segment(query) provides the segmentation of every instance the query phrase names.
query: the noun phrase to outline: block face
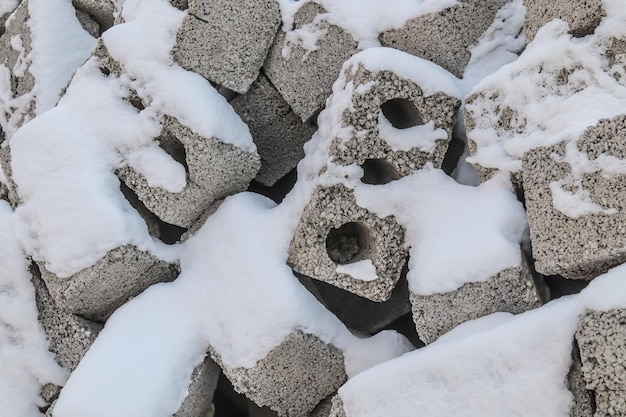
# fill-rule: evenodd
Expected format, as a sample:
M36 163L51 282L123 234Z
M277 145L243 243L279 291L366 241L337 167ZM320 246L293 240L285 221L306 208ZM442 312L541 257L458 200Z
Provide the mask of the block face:
M595 393L596 417L613 416L626 416L626 346L624 342L626 338L626 310L620 309L602 312L589 310L581 317L576 335L582 361L582 370L587 389L591 390Z
M0 38L0 63L4 65L11 70L11 85L14 96L19 97L32 91L35 81L33 76L28 69L31 61L26 57L31 51L31 32L28 23L30 16L28 12L28 0L21 2L11 16L5 29L5 33ZM14 46L12 43L14 38L20 40ZM17 44L22 44L16 49Z
M259 168L260 164L258 154L244 151L236 146L222 142L215 138L203 138L181 124L174 118L166 116L164 120L161 135L156 139L171 155L185 164L188 173L186 187L179 193L169 192L161 188L149 186L145 177L127 166L117 171L118 175L123 182L136 193L139 199L147 208L164 222L187 228L191 226L213 202L230 195L245 190Z
M522 0L526 10L526 18L524 28L524 32L527 36L528 42L532 41L539 29L549 22L555 19L561 19L568 23L571 32L574 36L579 37L585 36L593 33L595 29L606 15L601 0L579 0L575 2L564 0Z
M244 394L260 407L267 406L278 413L282 417L297 417L307 415L324 399L335 392L346 380L342 354L340 350L323 342L315 336L296 330L252 368L233 368L220 364L224 373L232 383L236 391ZM215 360L220 363L219 357Z
M469 48L477 44L482 35L492 23L498 10L511 0L461 0L455 5L439 12L423 15L408 21L403 28L387 31L380 35L381 45L391 47L424 58L441 66L460 78L463 76L464 70L471 56Z
M74 7L79 10L83 11L92 17L98 24L101 30L103 31L113 26L115 8L113 2L110 0L72 0Z
M324 14L325 10L318 4L313 1L306 1L294 16L294 26L290 34L290 39L297 30L312 31L318 35L316 50L308 51L295 41L287 43L287 34L283 31L279 31L269 53L263 68L265 73L293 110L303 121L309 120L314 116L324 107L326 100L332 92L332 86L339 74L344 62L359 51L357 44L353 37L342 29L317 17Z
M174 58L182 67L195 72L216 83L224 86L241 94L245 93L256 79L263 64L280 24L280 13L278 3L273 0L247 0L234 2L227 0L191 0L189 4L189 14L185 19L178 32Z
M465 283L461 288L454 291L440 294L422 295L411 293L410 298L413 316L417 332L421 340L428 344L433 342L441 336L464 322L482 317L497 312L508 312L516 314L538 307L542 304L527 263L523 261L519 267L505 270L486 281Z
M288 264L297 272L328 283L374 301L383 301L388 299L400 276L408 252L404 244L405 230L391 216L382 219L357 205L351 190L342 185L336 185L328 188L318 187L303 213L295 232L289 250ZM374 268L377 278L372 280L363 280L344 272L338 272L338 268L349 267L360 261L370 261Z
M104 321L120 306L150 286L157 283L171 281L178 275L178 266L166 263L145 252L139 250L133 246L127 245L110 251L94 265L79 272L68 278L60 278L40 265L42 276L51 295L59 307L66 311L96 320Z
M213 413L213 397L221 370L217 364L207 355L203 363L197 366L192 373L190 384L188 389L188 393L180 407L173 417L207 417Z
M523 179L533 252L536 270L546 275L560 275L573 279L590 279L605 272L610 268L626 261L626 237L624 233L626 226L626 216L623 212L626 199L626 175L604 176L602 169L582 174L574 172L567 158L568 152L579 152L591 161L597 161L601 155L609 156L622 160L626 155L623 145L626 134L626 117L621 116L611 120L604 119L594 127L587 129L578 142L570 145L559 144L548 148L537 148L525 154L523 160ZM582 203L594 205L598 212L583 212L577 217L569 216L556 208L553 191L557 186L575 196L578 193L588 193L589 201ZM609 215L611 209L618 211Z
M312 137L316 129L313 124L302 122L265 75L261 73L256 81L245 95L240 95L231 101L231 105L236 112L248 126L261 160L261 166L255 178L259 182L267 186L271 186L291 171L304 156L303 144Z

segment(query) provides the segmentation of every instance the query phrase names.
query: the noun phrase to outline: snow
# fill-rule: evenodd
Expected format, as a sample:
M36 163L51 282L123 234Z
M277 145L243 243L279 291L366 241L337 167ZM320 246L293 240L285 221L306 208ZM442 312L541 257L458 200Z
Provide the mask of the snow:
M335 272L349 275L353 278L359 280L368 282L378 279L375 267L370 259L366 259L348 264L338 265Z
M4 16L6 14L11 12L16 8L18 4L18 0L3 0L1 1L0 2L0 16Z

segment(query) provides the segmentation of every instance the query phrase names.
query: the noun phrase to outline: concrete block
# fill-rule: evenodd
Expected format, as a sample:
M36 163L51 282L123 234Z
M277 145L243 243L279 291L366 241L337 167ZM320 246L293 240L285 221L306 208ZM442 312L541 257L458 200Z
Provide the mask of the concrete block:
M525 24L523 29L528 41L531 42L534 38L539 29L549 22L555 19L560 19L568 23L570 28L570 32L573 36L580 37L592 34L606 14L602 5L602 0L579 0L574 2L565 0L522 0L526 10L526 17Z
M577 344L572 351L572 363L566 380L568 389L572 394L574 398L570 413L570 417L593 417L594 411L594 402L591 392L586 389L585 381L583 376L581 360Z
M164 222L185 228L190 227L213 202L232 194L245 190L260 167L259 156L255 153L247 152L233 145L225 143L216 138L203 138L173 118L165 116L162 131L157 140L163 149L186 168L188 176L185 188L179 193L170 192L158 187L150 187L145 177L127 166L118 170L118 175L123 182L136 193L138 197L147 208Z
M341 184L326 188L317 187L298 224L289 248L288 263L296 272L336 286L365 298L379 302L389 299L393 289L400 278L408 251L404 244L405 231L392 216L381 218L357 205L353 192ZM357 273L354 269L366 269L370 273L375 273L376 277L369 275L364 278L362 273Z
M75 8L88 14L92 19L98 23L100 32L102 32L113 26L115 17L114 16L115 9L113 1L109 0L71 0Z
M353 89L352 98L342 116L342 127L350 127L354 129L353 137L346 141L338 138L334 139L330 152L333 158L333 163L340 165L356 164L362 167L365 173L362 181L371 184L383 184L413 173L430 161L436 168L440 168L451 139L460 103L459 99L440 92L427 96L416 82L396 75L392 70L387 70L372 72L359 63L357 68L350 67L345 70L345 83ZM396 149L386 140L385 135L395 135L401 131L413 133L415 137L425 136L424 131L412 131L425 127L428 123L433 123L433 129L445 131L445 138L436 140L434 149L427 152L415 146L407 150Z
M248 126L261 160L261 167L255 179L263 185L271 186L290 172L304 156L303 144L309 140L315 132L316 128L314 124L302 122L265 75L262 73L246 94L234 98L230 103L236 112Z
M332 25L318 16L327 12L318 4L309 0L303 4L294 17L293 31L304 30L312 31L320 34L317 44L317 49L313 51L308 51L298 44L293 42L286 43L287 38L285 31L279 31L273 44L263 68L265 73L297 115L304 121L311 119L324 107L326 100L332 92L332 85L338 77L343 64L346 60L359 51L357 44L353 37L338 26Z
M100 36L100 27L96 21L92 19L89 14L77 8L75 13L78 20L82 27L92 36L96 38Z
M127 245L110 251L94 265L66 278L61 278L46 270L44 266L40 265L42 276L51 295L59 307L63 310L95 320L102 321L106 320L117 308L155 283L171 281L178 275L178 266L161 261L150 254L139 250L133 246Z
M594 392L596 409L594 417L619 416L626 416L626 309L621 309L606 311L586 311L580 320L576 336L580 351L582 362L582 371L586 384L586 388Z
M331 413L332 407L332 396L327 398L320 402L316 408L309 414L309 417L329 417Z
M252 368L233 368L223 364L216 352L211 353L222 369L225 375L232 383L236 391L244 394L260 407L266 406L275 411L282 417L299 417L307 415L324 399L337 390L346 380L343 355L340 350L323 342L315 336L298 331L294 331L278 346L271 351Z
M470 48L476 45L482 35L494 21L497 11L511 0L460 0L454 5L439 12L422 15L408 21L403 28L390 30L381 34L379 38L382 45L394 48L431 61L443 67L458 77L462 79L465 68L471 57Z
M235 2L228 0L189 0L189 14L184 20L177 35L177 45L174 51L174 58L182 67L199 74L211 81L242 94L246 92L257 78L281 22L279 6L275 0L244 0Z
M19 97L31 92L34 86L35 81L33 75L29 72L30 60L28 57L31 51L31 32L28 23L30 16L28 12L28 0L23 0L11 15L5 28L5 32L0 38L0 64L4 64L11 72L11 86L14 97Z
M330 413L329 417L346 417L345 411L343 407L343 403L340 396L339 395L335 395L332 399L332 404Z
M188 389L188 393L180 407L173 417L210 417L214 414L213 397L221 370L208 354L203 363L197 366L192 373L190 384Z
M560 275L572 279L591 279L626 261L626 215L624 211L626 198L626 175L603 175L602 170L578 175L572 172L572 167L567 161L566 145L558 144L551 147L536 148L524 155L522 163L523 180L535 268L544 275ZM594 162L602 154L626 160L626 115L611 119L603 119L597 125L587 129L573 147ZM554 206L551 184L566 181L562 186L572 193L579 191L588 192L589 203L601 208L615 208L619 211L615 214L595 213L582 214L576 218L568 216Z
M410 294L413 317L420 340L427 344L432 343L442 335L464 322L497 312L508 312L516 314L538 307L542 304L527 263L523 260L521 266L502 271L487 281L466 283L457 290L446 293L428 295Z
M6 145L8 146L0 147L0 166L7 180L6 184L3 184L5 191L4 195L6 200L10 203L14 210L20 203L19 197L17 193L17 188L15 183L12 179L12 171L10 161L10 146Z

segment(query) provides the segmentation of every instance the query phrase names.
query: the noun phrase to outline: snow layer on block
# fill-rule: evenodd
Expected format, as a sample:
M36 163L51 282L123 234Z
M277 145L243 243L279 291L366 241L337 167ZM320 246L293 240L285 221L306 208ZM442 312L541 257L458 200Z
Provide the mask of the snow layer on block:
M0 3L0 16L3 16L8 13L12 11L16 8L18 4L18 0L1 0Z
M566 377L570 369L572 346L580 315L587 309L608 310L626 305L626 266L620 266L593 281L581 294L554 301L538 309L515 316L498 313L462 325L427 347L407 354L355 376L338 390L346 417L405 417L419 410L422 414L435 417L448 417L452 415L462 417L540 416L569 417L573 399L572 394L567 390Z
M54 417L104 417L169 416L177 409L185 394L193 368L201 361L209 345L219 355L223 363L230 367L252 367L296 329L313 335L343 350L347 375L352 376L376 364L407 352L410 348L406 339L394 332L386 331L367 339L356 338L300 284L286 264L287 250L293 225L297 218L292 205L275 206L270 200L255 194L244 193L226 199L217 211L192 238L185 242L181 257L181 276L172 283L155 285L120 308L112 315L96 341L64 388L54 410Z
M66 378L65 372L55 362L52 355L47 349L48 345L45 334L37 319L38 312L35 302L35 292L31 282L26 257L12 231L13 215L7 202L0 201L0 405L3 415L9 416L32 417L41 416L38 407L45 405L39 395L41 386L47 383L63 384Z

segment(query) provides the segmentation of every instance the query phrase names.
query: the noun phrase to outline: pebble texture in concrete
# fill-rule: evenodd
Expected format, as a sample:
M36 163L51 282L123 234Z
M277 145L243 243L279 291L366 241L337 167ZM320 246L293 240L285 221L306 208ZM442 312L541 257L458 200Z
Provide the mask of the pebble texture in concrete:
M524 32L527 38L528 42L532 41L539 29L549 22L555 19L560 19L568 23L572 35L579 37L585 36L591 34L605 16L605 12L602 5L602 0L579 0L575 1L561 0L522 0L526 10L526 18L524 28Z

